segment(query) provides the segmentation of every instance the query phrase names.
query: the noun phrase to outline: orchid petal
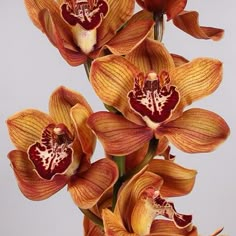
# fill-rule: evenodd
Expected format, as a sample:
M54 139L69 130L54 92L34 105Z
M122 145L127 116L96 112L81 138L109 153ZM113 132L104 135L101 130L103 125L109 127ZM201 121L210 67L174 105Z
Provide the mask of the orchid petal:
M172 82L176 87L180 94L180 101L177 110L182 110L185 106L189 105L193 102L206 96L214 92L218 87L222 79L222 64L219 60L206 58L199 58L195 59L188 63L186 63L170 72L170 77Z
M151 39L147 38L138 47L125 57L136 66L145 74L151 71L156 71L154 72L159 73L164 70L164 71L168 71L174 68L175 67L174 62L171 56L167 50L163 45L162 43L155 41Z
M27 151L28 147L34 143L36 141L40 140L41 138L42 132L43 130L48 124L53 123L53 120L46 114L37 110L32 109L29 109L22 111L15 114L7 119L7 124L10 137L13 143L16 147L18 149L23 151Z
M147 170L157 174L158 175L162 177L164 181L160 191L162 196L165 197L173 197L185 195L189 193L192 189L194 185L197 172L194 170L185 168L170 161L166 160L157 159L153 159L150 163Z
M161 134L166 136L173 144L184 152L193 153L209 152L213 150L226 139L229 134L229 128L226 122L218 115L212 112L206 110L200 109L195 108L185 111L181 117L166 124L161 127L159 127L157 132Z
M42 200L46 199L52 195L54 194L65 186L67 182L67 177L65 176L59 175L55 176L52 180L45 180L40 178L34 170L34 166L33 165L28 158L27 153L17 150L12 150L8 155L9 158L11 162L12 167L18 182L18 185L21 191L25 196L31 200Z
M133 233L129 233L125 228L120 217L115 214L108 209L103 209L102 212L102 216L104 224L105 235L125 236L138 236L138 234Z
M72 132L74 131L74 127L72 123L70 111L73 106L77 104L77 103L82 105L91 113L93 112L83 96L79 93L62 86L61 86L58 88L51 94L49 104L49 112L50 114L54 119L57 123L61 123L65 124L68 129Z
M72 119L74 122L74 126L76 130L77 134L78 137L82 146L83 152L89 155L92 155L93 152L95 147L96 142L96 138L92 131L91 130L87 125L87 120L90 114L91 114L91 110L88 110L87 108L80 104L76 104L75 106L71 108L71 115Z
M77 66L83 63L87 60L87 56L78 49L75 45L71 34L70 29L63 28L63 25L58 23L46 8L39 13L39 19L43 29L48 38L55 47L57 47L63 58L72 66Z
M184 11L181 13L173 19L173 24L174 22L175 26L194 37L198 39L211 39L216 41L221 39L223 37L224 31L225 30L217 28L209 27L199 26L198 18L199 16L198 12L194 11Z
M154 221L151 228L151 232L150 236L152 235L159 236L164 236L162 235L169 236L198 236L197 230L196 227L195 227L191 225L185 228L177 228L175 224L172 221L168 220L159 220L159 219Z
M108 159L100 159L91 165L91 166L87 171L83 173L79 176L77 176L68 183L68 189L76 205L81 208L86 209L93 207L98 201L101 197L104 192L112 186L116 181L118 177L118 170L116 164L112 161Z
M102 143L104 148L107 153L112 155L121 156L129 154L137 150L144 145L149 141L150 141L153 136L153 131L149 128L145 126L141 126L131 122L127 120L123 117L109 112L98 112L93 114L92 114L88 120L88 124L90 127L96 134Z
M175 66L177 67L189 62L190 61L183 57L183 56L171 53L171 55L174 61Z
M128 119L133 121L139 124L144 124L143 119L133 112L129 106L127 94L133 89L135 76L140 72L136 67L127 60L119 56L112 56L106 56L98 59L93 62L90 73L90 80L93 87L96 93L101 100L106 104L115 108L123 114Z
M129 53L141 43L148 35L154 23L152 20L140 20L140 21L128 23L121 31L117 33L117 35L106 44L106 46L113 54L118 55L124 55Z
M25 6L28 14L32 21L35 25L37 27L41 30L43 30L38 18L38 15L41 10L46 9L50 10L51 14L52 14L55 16L57 16L58 21L60 21L60 23L65 24L62 19L60 20L60 15L59 6L56 2L56 1L38 0L24 0Z
M129 1L125 0L121 0L117 1L118 0L108 0L109 8L109 12L108 14L102 22L100 26L98 27L97 32L97 37L98 47L102 46L110 40L116 33L119 29L132 15L134 8L134 4L135 2L133 0Z
M101 228L86 217L84 217L83 225L84 227L84 236L95 236L93 235L100 236L104 236L104 233L102 229Z
M187 3L187 0L170 0L166 1L167 3L166 10L167 20L171 20L172 19L176 16L182 11L183 11Z

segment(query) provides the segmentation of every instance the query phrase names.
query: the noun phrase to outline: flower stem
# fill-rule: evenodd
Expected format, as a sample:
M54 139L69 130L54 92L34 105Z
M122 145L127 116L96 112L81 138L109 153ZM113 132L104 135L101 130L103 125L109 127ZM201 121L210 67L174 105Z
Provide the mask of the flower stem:
M112 211L114 210L117 200L117 198L118 192L123 182L122 177L124 176L125 172L125 157L123 156L117 156L113 157L114 162L117 164L119 172L119 177L113 188L113 192L112 205Z
M88 209L85 209L79 208L84 215L88 218L94 223L99 226L99 227L103 229L103 221L100 219L102 218L100 218Z
M164 30L164 25L163 14L161 13L162 14L158 13L160 14L156 13L153 13L153 18L155 22L154 29L154 39L161 42L163 38Z
M122 176L122 180L123 182L130 178L137 173L147 165L153 158L156 154L156 152L158 144L158 139L153 138L150 142L149 145L147 153L145 157L140 164L126 174Z
M84 66L86 73L88 80L89 78L90 70L92 61L89 57L84 64Z

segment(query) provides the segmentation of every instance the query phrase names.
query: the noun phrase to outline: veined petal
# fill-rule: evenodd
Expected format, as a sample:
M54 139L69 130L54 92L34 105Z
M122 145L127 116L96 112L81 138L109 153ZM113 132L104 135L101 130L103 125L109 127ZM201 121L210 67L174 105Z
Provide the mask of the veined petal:
M54 122L51 117L50 117L46 114L37 110L32 109L28 109L23 111L22 111L15 114L7 119L7 124L10 137L13 143L16 147L18 149L23 151L27 151L28 147L36 141L40 140L42 133L43 129L49 124Z
M126 236L140 236L137 234L133 233L129 233L126 229L122 222L122 221L119 216L118 216L112 212L108 209L103 209L102 214L102 216L104 224L105 235Z
M145 199L141 197L136 203L133 209L131 216L131 223L133 231L139 235L146 235L150 233L150 230L152 223L156 216L156 211L151 201L147 198Z
M77 66L83 63L87 60L87 56L83 53L75 46L70 30L65 27L63 29L63 25L59 25L59 23L53 17L47 9L43 9L39 14L39 19L43 29L48 38L55 47L57 47L63 58L72 66Z
M171 20L172 19L176 16L182 11L183 11L187 3L187 0L168 0L166 1L167 3L166 10L167 20Z
M60 86L51 94L49 104L49 112L50 114L57 123L64 123L71 132L75 131L74 130L73 123L71 119L71 115L70 112L71 108L77 104L77 103L82 105L88 112L92 113L92 111L89 105L83 96L79 93L69 89L63 86Z
M92 164L90 168L79 176L75 176L68 184L68 188L74 201L77 206L81 208L86 209L93 207L98 201L101 197L104 192L112 186L116 181L118 177L118 170L116 165L112 160L106 159L101 159Z
M17 179L18 185L21 191L25 196L31 200L42 200L46 199L52 195L54 194L65 186L67 182L67 177L65 176L60 175L56 176L51 180L45 180L40 178L34 170L34 166L33 165L28 158L27 153L17 150L13 150L8 154L8 158L10 159L13 170Z
M43 30L38 18L38 15L41 10L46 9L50 10L51 14L55 15L59 21L63 24L65 24L61 18L60 20L60 15L59 6L57 2L56 1L38 0L24 0L25 6L28 14L32 21L35 25L37 27L41 30Z
M151 39L147 38L134 50L129 54L125 57L130 61L136 66L145 74L151 71L153 71L157 73L158 74L164 70L164 71L168 71L174 68L175 67L174 62L171 56L167 50L162 43L155 41Z
M117 33L117 35L106 44L106 46L113 54L118 55L124 55L129 53L141 43L148 35L154 23L152 20L140 20L136 22L127 23L127 24L121 31Z
M180 101L176 110L181 110L186 106L197 100L209 95L215 91L218 87L222 79L222 64L219 60L207 58L199 58L193 60L190 62L178 67L170 72L170 77L172 82L176 87L180 94Z
M87 120L90 114L91 114L91 110L89 108L89 110L84 106L80 104L76 104L75 106L71 108L71 117L74 122L74 126L76 130L77 134L78 137L82 146L83 152L89 155L92 155L93 152L95 147L96 142L96 138L92 131L91 130L87 125Z
M98 112L93 114L92 114L88 120L88 124L90 127L96 134L103 145L106 152L111 155L121 156L129 154L137 150L144 145L149 141L150 141L153 136L153 131L149 128L145 126L138 125L127 120L123 117L109 112Z
M193 108L185 111L181 117L166 124L159 128L157 132L161 134L166 136L175 146L183 151L190 153L195 153L208 152L212 151L220 144L226 139L230 131L228 126L224 119L218 115L212 112L202 109Z
M175 26L194 37L200 39L211 39L216 41L221 39L223 37L224 31L223 29L216 28L210 27L200 26L198 20L199 15L198 12L194 11L184 11L181 13L173 19L173 24L174 22Z
M128 0L130 1L124 0L118 0L120 1L114 0L108 0L109 9L109 13L98 28L97 31L97 37L98 47L102 46L110 40L116 33L120 28L132 15L134 8L135 1L133 0Z
M194 170L185 168L171 161L158 159L153 159L150 163L147 170L151 172L155 173L162 177L164 181L162 186L160 190L162 196L165 197L172 197L185 195L189 193L192 189L194 185L197 172Z
M84 217L83 225L84 229L84 236L104 236L104 233L102 229L101 228L86 217Z
M159 219L154 221L151 228L151 232L150 236L152 235L159 236L164 236L162 235L169 236L198 236L197 230L195 226L190 225L189 227L183 228L177 228L175 224L172 221L168 220L159 220Z
M141 117L140 117L132 111L129 105L127 96L129 91L133 89L135 76L140 72L136 67L127 60L120 56L106 56L98 59L93 62L90 73L90 80L93 87L96 93L101 100L106 104L115 108L123 114L128 119L133 121L139 124L144 124L144 122Z
M171 55L174 61L175 66L177 67L189 62L190 61L183 57L183 56L171 53Z

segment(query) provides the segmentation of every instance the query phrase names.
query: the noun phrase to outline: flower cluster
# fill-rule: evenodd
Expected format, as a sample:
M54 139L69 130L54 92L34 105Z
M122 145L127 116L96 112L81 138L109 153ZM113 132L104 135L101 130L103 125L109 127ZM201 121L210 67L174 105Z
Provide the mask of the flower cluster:
M86 100L80 93L62 86L54 90L49 99L49 114L35 109L28 109L18 112L7 119L9 135L15 147L8 155L21 192L30 200L42 200L50 197L66 185L76 206L84 213L84 236L152 235L169 236L174 235L193 236L198 234L192 215L178 212L178 206L168 199L190 193L194 186L197 171L179 165L170 151L172 145L189 154L210 152L216 149L229 135L229 127L222 117L211 111L200 108L187 108L192 103L214 92L222 81L222 63L217 59L202 57L189 61L182 56L170 53L161 41L165 19L173 21L174 25L195 38L220 40L224 31L213 27L203 27L198 24L198 13L194 11L185 11L187 0L136 0L140 10L134 14L135 0L25 0L26 9L32 21L48 38L57 49L66 62L73 66L84 64L89 80L95 92L104 105L104 110L94 112ZM92 160L97 138L104 148L104 156L96 161ZM220 233L221 229L212 234L216 235Z

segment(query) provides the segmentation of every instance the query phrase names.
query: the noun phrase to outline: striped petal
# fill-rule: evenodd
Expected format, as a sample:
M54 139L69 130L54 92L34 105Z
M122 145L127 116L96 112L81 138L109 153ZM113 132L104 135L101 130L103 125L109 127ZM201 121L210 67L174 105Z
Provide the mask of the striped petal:
M83 225L84 229L84 236L104 236L104 233L102 229L101 228L86 217L84 217Z
M81 208L86 209L93 207L99 200L104 192L114 185L118 177L118 170L116 164L112 161L106 158L107 159L101 159L92 164L90 168L79 176L77 176L70 181L68 185L68 189L76 205Z
M152 225L151 230L151 234L149 235L161 236L165 235L166 236L198 236L197 230L195 226L190 225L189 227L183 228L177 228L175 224L171 221L167 220L155 220Z
M17 150L13 150L8 154L8 158L10 159L13 170L17 179L18 185L21 191L25 196L31 200L42 200L46 199L52 195L54 194L65 186L67 182L67 177L60 175L56 176L51 180L46 180L42 179L38 176L34 170L34 166L33 165L28 158L27 154L24 152Z
M174 68L175 67L174 62L171 56L163 44L154 40L147 38L145 41L129 54L125 57L129 60L143 72L146 74L147 73L151 71L155 71L158 75L161 71L168 71Z
M135 20L131 19L122 30L118 32L116 36L107 43L106 46L113 54L118 55L124 55L129 53L141 43L148 35L154 23L153 20L147 19L145 20L141 18L143 17L141 14L140 18L142 19L138 20L136 19L139 18L134 16Z
M173 22L175 25L177 27L188 34L198 39L211 39L216 41L221 39L222 38L224 34L224 30L222 29L210 27L200 26L198 21L199 16L198 12L194 11L184 11L181 13L173 19Z
M51 94L49 104L49 112L51 116L58 123L62 123L66 125L69 130L73 133L74 133L74 128L73 123L71 119L71 108L77 104L81 104L87 111L87 112L92 113L92 111L89 105L83 96L79 93L69 89L63 86L61 86L58 88Z
M212 151L220 144L226 139L230 131L228 126L222 117L212 112L206 110L194 108L185 111L181 117L166 124L158 128L157 133L166 136L176 147L185 152L191 153L195 153L208 152Z
M109 5L109 13L98 28L97 31L97 36L98 48L102 46L110 40L116 33L125 22L132 16L134 8L134 5L135 1L133 0L128 0L130 1L124 0L118 0L120 1L114 0L107 0Z
M96 142L96 138L92 131L91 130L87 125L87 120L88 118L91 114L91 110L88 110L87 108L80 104L76 104L71 110L71 116L74 123L74 126L76 130L77 135L80 141L81 147L82 145L83 152L89 155L92 155L93 152L95 147Z
M192 189L194 185L197 172L194 170L185 168L173 162L165 160L157 159L153 159L150 163L147 170L157 174L158 175L162 177L164 181L162 187L160 191L162 196L165 197L173 197L185 195L189 193Z
M77 66L83 63L87 60L87 56L78 49L74 43L72 35L70 29L63 27L63 25L58 22L48 9L43 9L39 14L39 20L42 26L43 30L47 36L48 38L55 47L57 47L63 58L72 66Z
M48 124L53 123L53 120L46 114L37 110L32 109L28 109L17 113L7 119L7 124L10 137L12 141L16 148L23 151L27 151L28 147L34 143L36 141L40 140L41 138L42 132L43 130Z
M90 127L96 134L98 138L101 142L106 152L111 155L121 156L129 154L137 150L143 146L149 141L150 141L153 136L153 131L149 128L145 126L138 125L127 120L123 117L109 112L99 112L92 114L88 120L88 124Z
M25 6L28 14L32 21L35 25L37 27L41 30L43 30L43 29L40 22L39 21L38 15L41 10L46 9L50 10L50 13L55 16L58 22L60 22L60 24L65 25L65 21L64 23L60 16L59 5L56 1L40 0L24 0Z
M123 114L126 118L135 122L139 124L144 124L143 120L137 115L132 111L129 105L127 95L134 85L134 79L136 75L140 72L136 67L127 60L122 57L116 56L110 55L112 56L106 56L98 59L93 62L90 73L90 80L93 87L96 93L101 100L106 104L115 108Z
M172 82L176 87L180 94L180 101L177 110L181 110L186 106L197 100L209 95L215 91L218 87L222 79L222 64L219 60L207 58L199 58L195 59L188 63L186 63L170 72L170 77Z

